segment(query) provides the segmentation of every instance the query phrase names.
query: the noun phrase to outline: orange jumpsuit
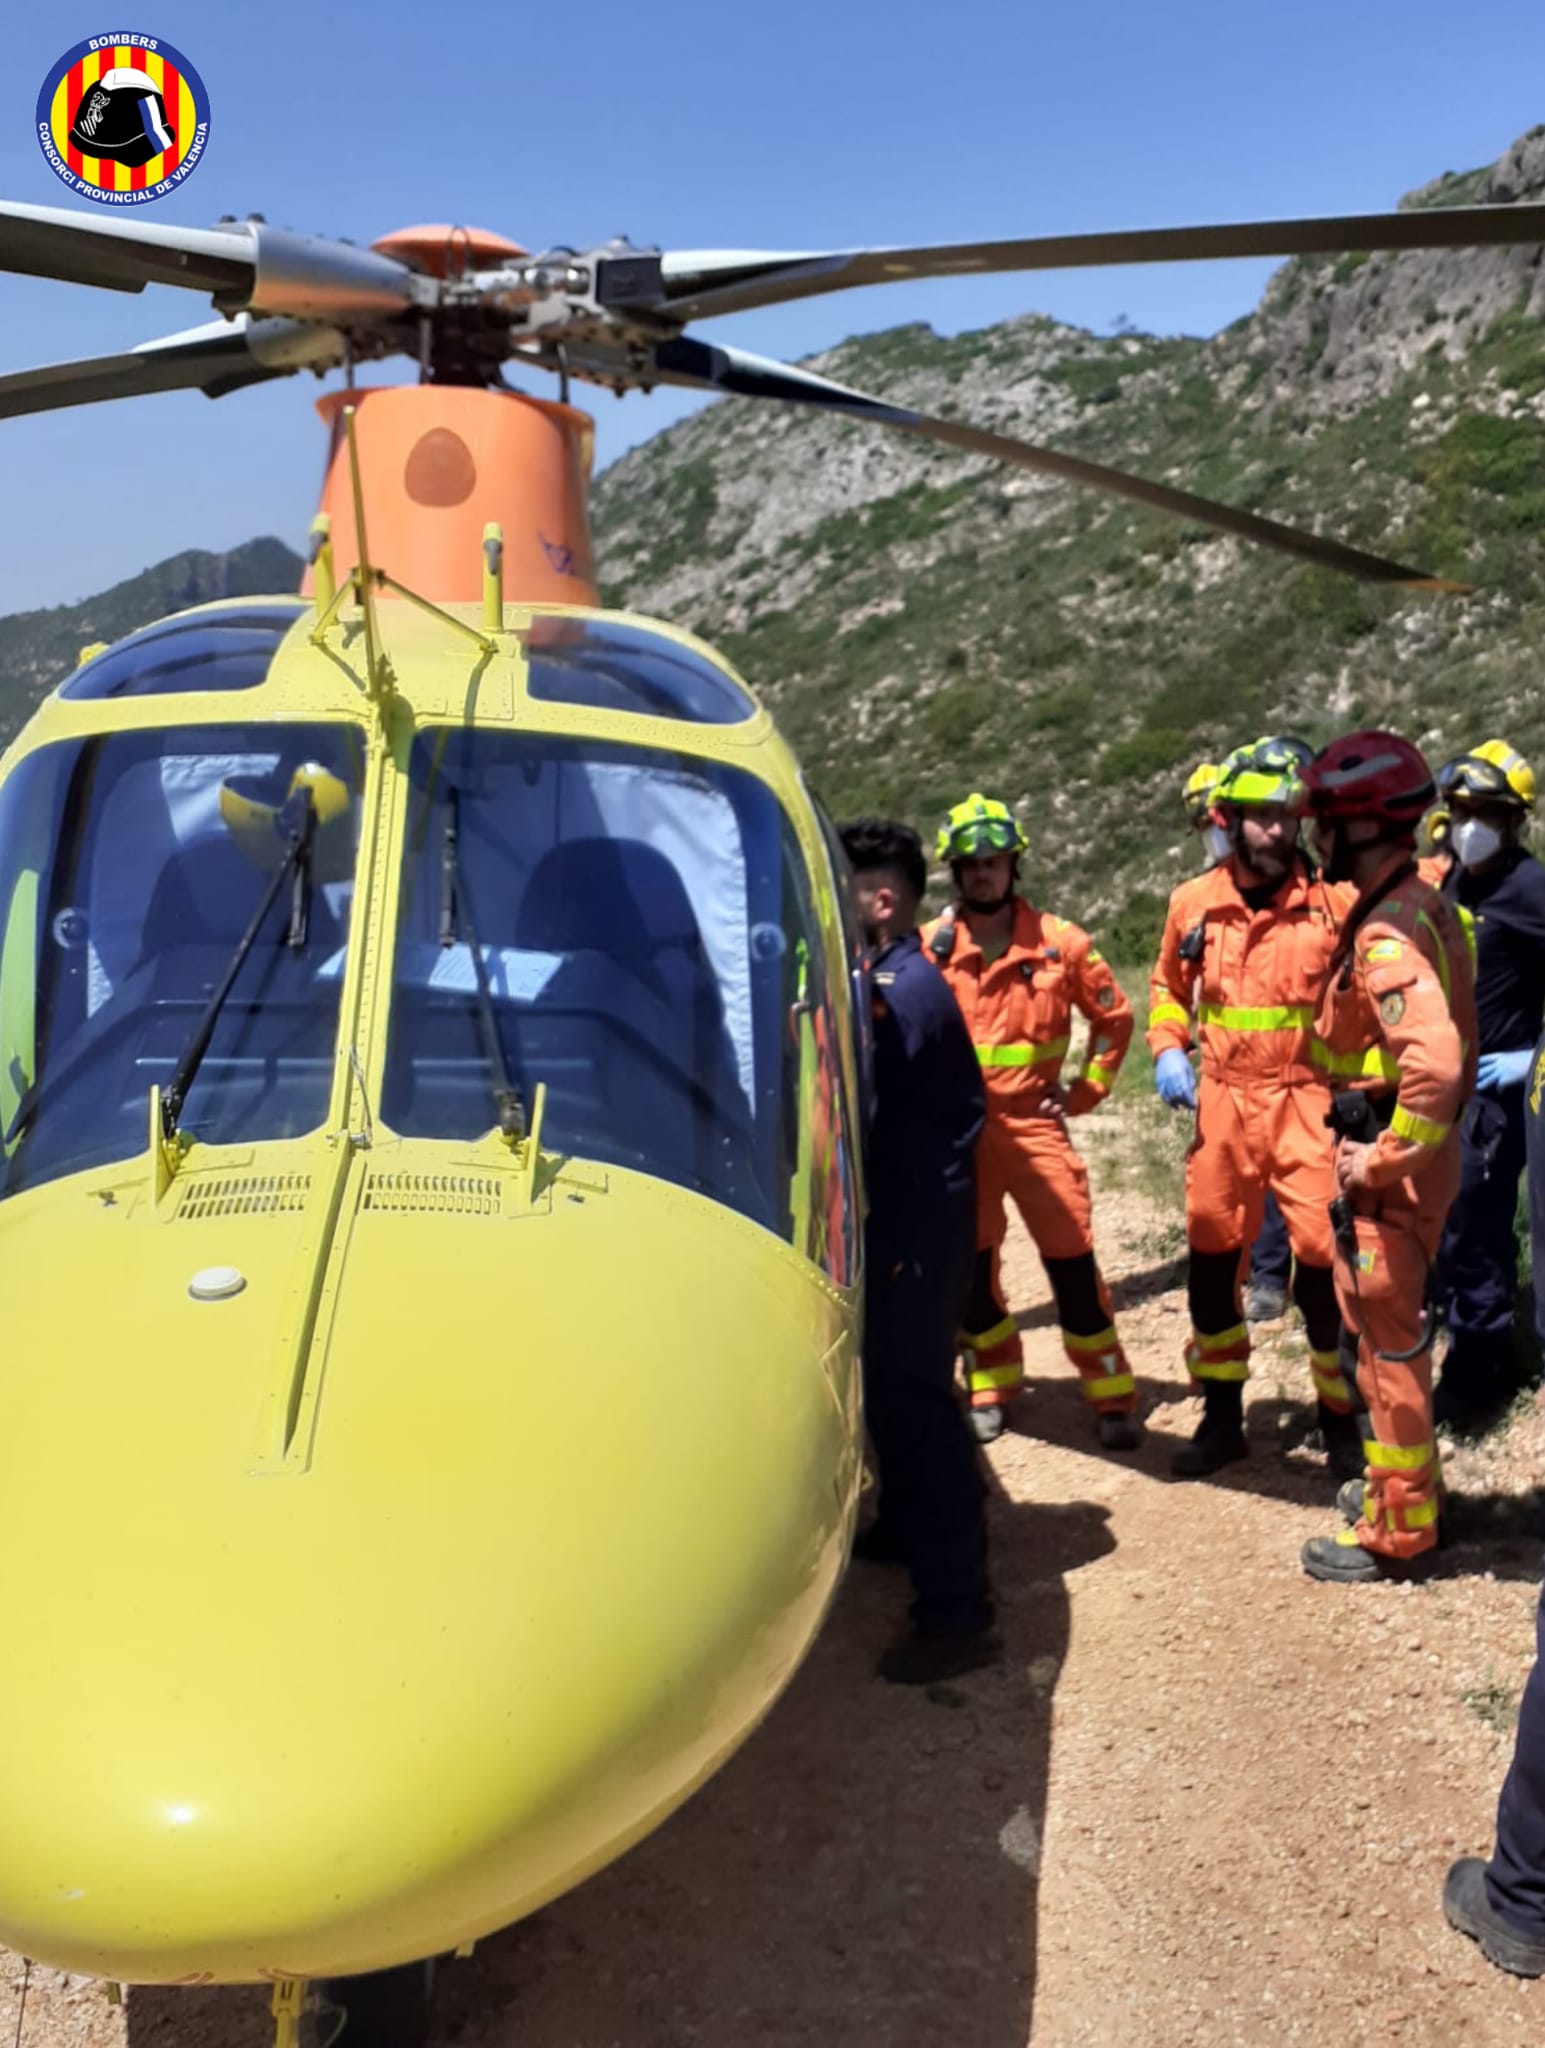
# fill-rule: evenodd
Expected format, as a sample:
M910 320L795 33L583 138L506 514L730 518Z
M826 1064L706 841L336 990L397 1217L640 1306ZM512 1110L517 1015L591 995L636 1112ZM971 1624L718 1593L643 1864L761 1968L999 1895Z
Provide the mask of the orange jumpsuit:
M1245 1251L1259 1231L1268 1189L1276 1194L1303 1283L1306 1269L1319 1269L1318 1287L1300 1288L1311 1347L1311 1369L1318 1399L1337 1413L1351 1413L1354 1395L1340 1365L1329 1205L1335 1194L1327 1080L1313 1062L1313 1011L1351 894L1315 878L1300 861L1271 900L1254 909L1242 893L1235 862L1228 860L1174 890L1151 983L1148 1042L1156 1058L1168 1049L1189 1050L1194 1026L1202 1050L1196 1134L1187 1158L1186 1191L1193 1329L1185 1358L1194 1380L1246 1380L1251 1344L1240 1301Z
M979 1258L990 1261L986 1282L967 1317L968 1383L973 1406L1003 1406L1023 1385L1023 1352L1018 1328L1004 1307L999 1268L1007 1226L1005 1197L1013 1199L1036 1245L1057 1297L1065 1351L1080 1373L1085 1393L1097 1411L1125 1413L1136 1407L1135 1382L1115 1329L1110 1297L1094 1263L1088 1173L1067 1132L1066 1117L1094 1109L1110 1092L1134 1031L1133 1011L1107 964L1083 929L1016 898L1010 944L990 965L961 915L948 956L941 959L929 944L941 921L927 927L923 937L958 1001L982 1064L988 1116L977 1150ZM1086 1063L1064 1093L1059 1084L1075 1007L1091 1022Z
M1370 1418L1363 1516L1355 1531L1364 1547L1389 1557L1410 1558L1435 1545L1442 1487L1433 1437L1430 1352L1424 1306L1430 1269L1460 1176L1459 1114L1474 1084L1478 1051L1473 970L1464 930L1453 906L1412 869L1376 906L1334 958L1315 1021L1321 1059L1337 1088L1369 1092L1384 1127L1367 1160L1367 1184L1351 1193L1357 1250L1337 1244L1336 1284L1345 1320L1359 1335L1358 1384ZM1402 864L1393 853L1380 884Z

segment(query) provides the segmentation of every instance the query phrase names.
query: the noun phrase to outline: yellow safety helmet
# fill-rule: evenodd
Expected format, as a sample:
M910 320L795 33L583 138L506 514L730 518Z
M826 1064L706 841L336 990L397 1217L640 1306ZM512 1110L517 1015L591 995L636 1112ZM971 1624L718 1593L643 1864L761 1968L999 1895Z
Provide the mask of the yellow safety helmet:
M952 808L938 831L936 849L938 858L952 862L966 858L1003 852L1021 853L1029 844L1007 805L978 793L973 793Z
M1531 812L1535 807L1537 792L1535 775L1528 762L1503 739L1490 739L1440 769L1439 786L1444 796L1461 795L1489 798L1495 801L1515 802ZM1477 762L1496 772L1490 775L1475 767Z
M1527 809L1534 810L1537 794L1536 779L1530 764L1503 739L1490 739L1474 750L1478 758L1490 761L1502 769L1510 787Z
M1221 766L1212 796L1212 804L1259 805L1294 803L1303 792L1303 770L1315 756L1307 743L1293 736L1267 735L1230 753Z
M1221 771L1217 763L1205 760L1195 767L1182 787L1181 800L1189 821L1194 828L1201 826L1210 807L1211 799Z

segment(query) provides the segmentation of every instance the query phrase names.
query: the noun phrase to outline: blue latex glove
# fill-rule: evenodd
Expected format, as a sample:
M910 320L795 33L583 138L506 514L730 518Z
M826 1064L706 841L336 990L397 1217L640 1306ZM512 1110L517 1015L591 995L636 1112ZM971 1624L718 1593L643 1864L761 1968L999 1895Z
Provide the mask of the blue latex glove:
M1160 1053L1155 1066L1155 1081L1158 1094L1166 1105L1175 1109L1194 1109L1197 1101L1195 1076L1188 1055L1174 1047Z
M1479 1091L1493 1092L1521 1085L1528 1077L1533 1056L1533 1048L1505 1052L1482 1054L1478 1063L1476 1087Z

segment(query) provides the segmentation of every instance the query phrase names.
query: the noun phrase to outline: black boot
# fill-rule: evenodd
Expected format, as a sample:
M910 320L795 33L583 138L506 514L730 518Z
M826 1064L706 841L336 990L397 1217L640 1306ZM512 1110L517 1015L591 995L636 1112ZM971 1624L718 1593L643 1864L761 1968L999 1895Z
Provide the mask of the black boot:
M1356 1414L1343 1414L1331 1409L1322 1401L1317 1404L1319 1430L1326 1453L1330 1475L1339 1482L1362 1478L1366 1463L1361 1422Z
M1203 1383L1204 1414L1201 1422L1191 1441L1173 1455L1170 1471L1178 1478L1206 1477L1231 1463L1246 1459L1248 1451L1243 1424L1244 1382L1208 1380Z
M1001 1660L1003 1645L995 1627L991 1600L958 1603L938 1611L914 1606L911 1629L882 1655L877 1666L878 1675L893 1684L925 1686L955 1678Z
M1451 1925L1477 1941L1483 1954L1496 1966L1517 1976L1536 1978L1545 1975L1545 1934L1524 1930L1505 1920L1492 1904L1485 1885L1485 1862L1474 1857L1460 1859L1450 1866L1442 1897L1445 1914Z
M1513 1384L1504 1361L1474 1349L1451 1346L1433 1396L1434 1428L1447 1428L1463 1432L1484 1428L1496 1419L1511 1397Z

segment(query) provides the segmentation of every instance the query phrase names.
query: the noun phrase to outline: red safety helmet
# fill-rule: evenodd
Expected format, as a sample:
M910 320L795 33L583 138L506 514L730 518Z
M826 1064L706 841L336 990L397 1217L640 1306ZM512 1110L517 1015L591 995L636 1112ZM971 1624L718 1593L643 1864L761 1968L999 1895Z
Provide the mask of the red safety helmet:
M1399 831L1413 831L1435 799L1435 785L1430 769L1418 748L1397 734L1374 730L1345 735L1326 746L1303 771L1305 807L1315 819L1328 822L1369 817Z

